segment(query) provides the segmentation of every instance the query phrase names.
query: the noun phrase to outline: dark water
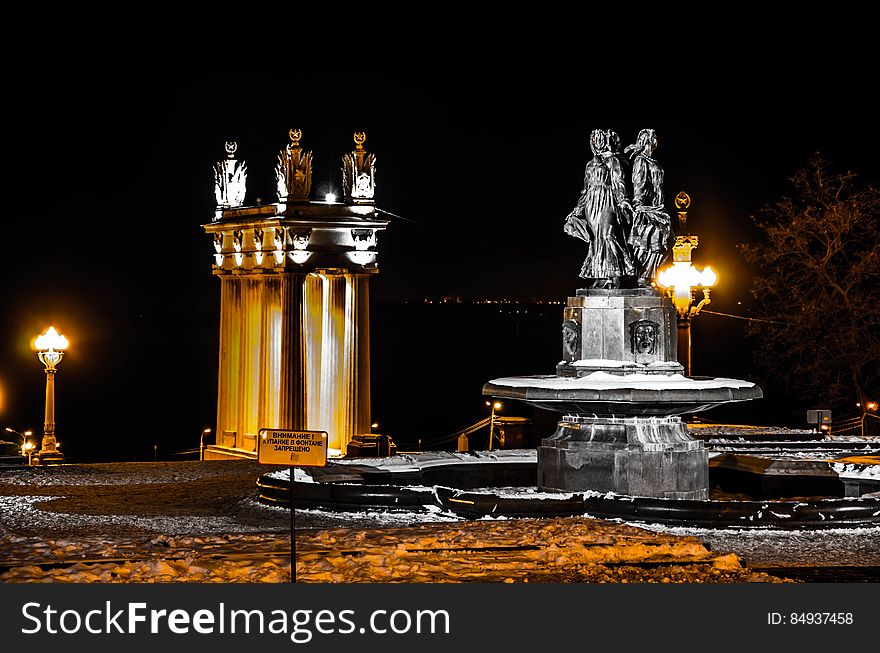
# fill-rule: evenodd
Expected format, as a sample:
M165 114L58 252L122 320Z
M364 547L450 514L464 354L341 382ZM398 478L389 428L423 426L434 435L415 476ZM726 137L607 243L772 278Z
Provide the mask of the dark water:
M496 377L555 373L555 367L562 357L561 330L563 304L393 303L376 302L371 309L373 420L403 448L415 448L419 437L425 442L441 438L489 415L481 391L483 384ZM705 323L693 327L693 374L753 380L750 357L739 321L707 317ZM718 408L702 415L718 422L789 424L791 401L780 405L766 399ZM507 401L500 414L533 418L532 445L554 429L559 415Z
M184 308L174 301L143 307L126 330L78 334L77 348L64 358L56 380L56 416L58 436L70 462L126 460L181 460L177 452L198 447L201 429L214 426L216 411L219 293L209 278L205 294ZM375 300L371 308L372 420L404 450L421 448L452 449L455 443L447 437L490 414L480 390L487 381L507 375L553 374L561 356L562 305L545 303L409 303ZM693 329L694 374L754 380L740 322L703 315ZM7 419L13 428L41 431L45 379L32 351L23 351L5 383ZM789 424L792 418L790 401L776 402L771 398L719 408L703 415L720 422ZM558 415L506 401L499 415L532 418L531 444L554 429ZM472 436L472 446L484 446L485 430ZM174 312L191 317L175 321Z

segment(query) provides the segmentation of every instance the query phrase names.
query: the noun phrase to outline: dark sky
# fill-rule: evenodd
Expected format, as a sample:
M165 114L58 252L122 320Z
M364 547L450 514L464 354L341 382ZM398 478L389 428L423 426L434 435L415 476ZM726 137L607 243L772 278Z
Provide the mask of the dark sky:
M691 43L666 50L621 44L609 59L608 48L588 41L555 53L512 38L476 43L469 32L464 46L451 35L440 46L385 42L385 48L303 47L292 37L288 48L254 49L219 39L208 48L181 53L164 50L161 39L126 46L123 35L109 48L59 48L43 59L21 59L7 70L4 207L4 277L0 290L0 425L41 430L44 376L28 342L51 323L74 342L58 373L59 440L69 433L90 441L90 452L127 441L196 443L202 426L213 426L216 388L216 337L219 291L210 271L212 246L199 226L210 221L213 204L211 169L226 140L236 140L249 169L247 202L274 201L273 167L291 126L303 129L303 146L314 151L313 194L341 186L340 156L351 149L353 130L367 132L366 148L377 155L377 206L419 223L393 221L381 244L380 275L373 282L373 302L412 300L454 294L469 298L562 299L576 288L584 248L560 228L581 190L589 132L596 127L616 129L628 145L643 126L656 129L661 143L655 155L666 171L667 205L680 189L693 196L689 223L702 240L694 261L715 266L721 278L711 306L720 312L747 312L749 276L735 245L754 236L747 216L787 189L786 179L815 152L874 181L878 178L876 113L866 76L872 56L858 38L804 39L771 52L760 47L761 35L732 44ZM734 355L740 343L723 343Z

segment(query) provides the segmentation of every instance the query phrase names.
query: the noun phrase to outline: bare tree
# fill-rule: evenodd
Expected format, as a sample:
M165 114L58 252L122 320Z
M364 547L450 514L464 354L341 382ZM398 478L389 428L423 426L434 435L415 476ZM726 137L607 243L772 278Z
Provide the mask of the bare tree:
M830 163L817 155L790 179L795 193L761 209L752 219L762 232L762 242L740 245L746 260L757 268L751 291L756 301L753 315L762 321L750 321L748 334L756 339L757 363L765 384L784 388L787 396L806 403L850 411L859 403L864 413L867 400L877 401L880 387L880 192L873 184L861 184L853 172L838 173L830 171Z

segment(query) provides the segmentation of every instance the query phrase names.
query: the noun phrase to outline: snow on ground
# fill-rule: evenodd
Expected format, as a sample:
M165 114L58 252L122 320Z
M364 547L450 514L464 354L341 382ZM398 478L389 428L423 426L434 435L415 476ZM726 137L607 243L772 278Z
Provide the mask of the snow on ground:
M740 439L747 438L753 438L760 435L772 435L776 436L813 434L819 436L813 429L805 428L792 428L772 426L739 425L733 424L715 424L693 423L688 425L689 431L710 436L726 436ZM785 440L781 436L779 440Z
M865 479L880 480L880 458L875 457L877 462L870 464L861 464L853 462L845 462L833 463L831 466L840 477L851 478L860 478Z
M693 536L708 544L714 550L732 552L741 558L744 564L754 566L868 566L873 567L880 566L880 527L846 529L790 530L751 528L706 529L687 527L672 527L655 524L640 523L635 525L646 530L684 536Z
M754 456L774 460L802 460L827 462L839 457L851 455L853 451L848 449L822 448L809 448L784 450L774 447L750 447L746 450L736 446L716 446L713 442L709 451L710 458L725 453L737 453L750 456ZM877 451L876 447L872 447L868 451L872 452Z
M255 530L244 526L232 518L223 516L201 516L197 521L191 516L174 517L153 515L149 516L109 514L99 515L69 514L43 510L38 507L39 503L58 498L50 496L25 496L0 496L0 511L5 529L13 531L32 529L50 529L61 532L72 527L80 530L89 528L96 529L103 527L119 527L165 533L171 535L191 533L197 523L198 532L209 533L244 532ZM266 507L254 501L253 510L262 510Z
M581 518L469 521L456 524L429 524L416 527L368 530L355 533L336 530L318 531L307 539L300 539L297 569L298 578L312 582L500 582L765 582L772 579L741 568L735 556L711 553L695 538L670 537L664 534L651 534L628 526Z
M180 463L168 464L165 473L157 474L155 470L156 463L116 463L104 465L72 465L17 467L4 468L0 465L0 484L18 485L32 487L42 487L52 485L74 486L107 485L115 486L141 484L158 484L181 483L198 480L210 475L223 474L226 461L204 461L202 470Z
M289 577L289 510L256 501L256 477L272 468L244 462L77 465L34 469L20 468L0 471L0 582L282 582ZM668 528L644 525L634 529L621 523L590 519L540 520L505 519L468 521L435 508L419 513L371 511L341 513L317 510L298 510L295 515L304 581L355 581L524 580L556 582L741 581L754 579L723 556L731 551L753 565L880 565L880 529L797 531L749 529L723 530ZM626 565L625 550L638 559L650 534L695 536L711 546L712 553L703 551L700 570L685 563L685 549L666 549L669 556L656 571ZM498 494L536 498L561 498L571 493L542 492L534 488L491 488ZM623 536L624 547L604 550L609 557L600 565L590 552ZM534 450L515 455L533 456Z

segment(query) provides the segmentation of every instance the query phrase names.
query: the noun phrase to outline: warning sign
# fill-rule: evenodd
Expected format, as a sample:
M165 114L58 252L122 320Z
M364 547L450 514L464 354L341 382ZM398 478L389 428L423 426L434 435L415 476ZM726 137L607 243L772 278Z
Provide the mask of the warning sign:
M321 431L299 431L272 429L259 429L258 462L262 464L275 464L300 467L311 466L325 466L327 462L327 445L328 433Z

